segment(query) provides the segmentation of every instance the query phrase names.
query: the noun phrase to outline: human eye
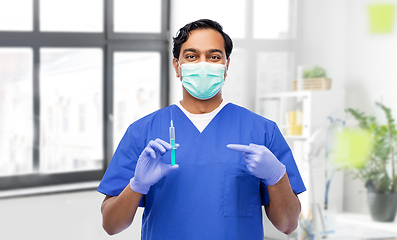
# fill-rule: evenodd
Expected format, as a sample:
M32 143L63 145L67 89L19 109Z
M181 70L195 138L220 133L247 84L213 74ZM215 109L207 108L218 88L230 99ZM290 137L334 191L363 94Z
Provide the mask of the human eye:
M221 57L218 55L212 55L209 57L211 61L215 62L221 60Z
M187 54L186 56L185 54L185 59L187 59L189 61L194 61L196 58L197 57L193 54Z

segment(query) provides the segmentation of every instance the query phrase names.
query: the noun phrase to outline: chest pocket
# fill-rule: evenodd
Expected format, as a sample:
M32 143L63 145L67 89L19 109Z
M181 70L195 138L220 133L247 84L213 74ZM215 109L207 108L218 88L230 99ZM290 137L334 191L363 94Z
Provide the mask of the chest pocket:
M247 173L240 171L225 171L224 202L224 217L253 217L255 212L259 208L260 210L260 180L257 178Z

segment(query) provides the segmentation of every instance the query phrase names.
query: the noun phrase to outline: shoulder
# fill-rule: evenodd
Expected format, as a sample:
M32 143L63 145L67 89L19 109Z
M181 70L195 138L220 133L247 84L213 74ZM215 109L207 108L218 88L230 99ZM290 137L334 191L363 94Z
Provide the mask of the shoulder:
M129 128L136 129L141 129L147 127L148 127L156 122L161 121L161 119L165 112L170 111L171 108L175 107L175 105L171 105L171 106L166 107L155 111L137 120L130 125Z
M165 114L169 114L170 109L178 106L172 105L155 111L137 120L128 126L127 133L130 137L137 138L141 138L151 132L155 131L161 124Z
M271 128L272 128L276 127L276 123L273 121L263 116L251 111L246 108L232 103L229 103L225 106L227 106L233 111L243 116L244 116L246 122L254 124L260 124L265 125Z
M275 122L271 120L249 110L243 107L233 104L229 103L228 106L231 112L233 112L233 118L238 116L241 120L241 128L243 132L244 137L244 141L249 144L250 143L254 143L266 146L267 147L271 146L275 138L279 139L283 139L280 130Z

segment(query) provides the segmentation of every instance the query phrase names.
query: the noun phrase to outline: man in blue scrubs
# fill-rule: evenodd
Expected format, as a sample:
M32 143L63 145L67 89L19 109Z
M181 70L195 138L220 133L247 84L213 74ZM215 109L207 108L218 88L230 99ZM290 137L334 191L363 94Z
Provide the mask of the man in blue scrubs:
M182 81L183 99L177 104L159 110L131 124L122 139L97 190L106 195L101 207L103 218L103 228L111 235L121 232L131 224L138 206L144 207L141 239L263 239L262 210L261 205L265 206L266 214L276 228L287 235L297 228L300 209L300 201L296 195L306 190L289 147L275 123L244 108L223 101L222 88L229 65L233 45L229 36L223 32L222 27L214 21L203 19L188 24L180 29L174 40L173 65L177 76ZM171 114L176 132L176 165L171 166L170 144L168 143Z

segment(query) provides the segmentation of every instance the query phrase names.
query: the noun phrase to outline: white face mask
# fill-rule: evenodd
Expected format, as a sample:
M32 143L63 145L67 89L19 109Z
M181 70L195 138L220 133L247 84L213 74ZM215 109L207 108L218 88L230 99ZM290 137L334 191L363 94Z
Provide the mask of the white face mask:
M205 62L200 62L198 63L190 63L181 65L182 77L182 84L187 91L194 97L198 99L203 100L209 99L216 95L220 90L224 83L224 78L226 66L222 64L216 64Z

